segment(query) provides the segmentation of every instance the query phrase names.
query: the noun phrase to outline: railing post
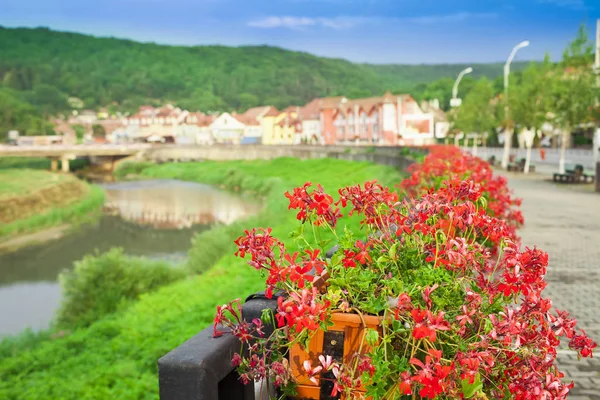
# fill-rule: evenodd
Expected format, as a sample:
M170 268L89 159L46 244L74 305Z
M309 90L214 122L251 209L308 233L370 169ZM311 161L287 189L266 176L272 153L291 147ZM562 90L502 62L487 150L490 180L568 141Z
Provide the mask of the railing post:
M600 162L599 160L596 164L596 175L594 178L596 181L596 192L599 192L600 194Z
M255 388L253 384L244 385L239 379L239 375L231 363L234 354L242 349L240 341L234 336L228 333L217 338L213 338L213 327L210 326L158 360L159 384L160 400L255 400ZM277 308L277 295L268 300L261 292L248 297L242 307L242 317L249 322L256 318L261 318L263 310L270 309L275 313ZM270 335L275 327L265 324L263 330L266 335Z
M161 400L254 400L254 385L245 385L239 380L239 376L231 364L231 360L235 352L239 352L241 347L239 340L232 335L226 334L217 338L212 337L213 327L208 327L163 357L158 361L159 379L159 391Z

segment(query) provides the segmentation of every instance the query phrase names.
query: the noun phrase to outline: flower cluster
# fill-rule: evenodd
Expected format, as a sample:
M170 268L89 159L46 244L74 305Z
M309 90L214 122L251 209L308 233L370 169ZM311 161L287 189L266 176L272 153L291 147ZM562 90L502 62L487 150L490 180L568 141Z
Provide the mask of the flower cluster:
M215 334L227 327L248 349L244 356L236 354L233 360L244 382L267 380L284 393L293 393L293 386L331 381L332 396L342 393L348 398L398 399L402 398L565 399L574 384L564 381L555 361L562 337L581 357L591 357L595 344L565 311L555 310L544 294L548 255L538 248L522 248L515 229L524 221L503 179L493 177L487 163L452 149L434 148L423 164L412 168L413 176L402 184L412 195L401 200L396 193L376 182L342 188L337 202L318 185L312 192L310 182L286 195L301 224L310 225L311 237L301 229L293 234L297 251L292 252L267 229L246 231L236 242L238 255L266 274L267 296L278 294L276 311L248 323L241 318L239 300L217 308ZM293 346L305 345L320 331L327 331L337 313L377 316L378 329L363 327L359 347L342 359L332 359L331 354L304 354L299 373L285 356ZM340 246L329 260L323 256L332 240ZM273 332L265 335L267 324ZM347 224L341 232L341 220Z
M401 182L401 187L410 195L414 197L430 191L439 189L445 181L456 179L476 182L481 188L483 195L488 201L487 207L489 214L503 219L513 228L517 228L523 224L524 220L519 208L521 200L512 197L505 178L500 176L494 176L493 171L489 163L469 154L462 153L457 147L449 146L431 146L424 162L412 164L409 168L410 177Z

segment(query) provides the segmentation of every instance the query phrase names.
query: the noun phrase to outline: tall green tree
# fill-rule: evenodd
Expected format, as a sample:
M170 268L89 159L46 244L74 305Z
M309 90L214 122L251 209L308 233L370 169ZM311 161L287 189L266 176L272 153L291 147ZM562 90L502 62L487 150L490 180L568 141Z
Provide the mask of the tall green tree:
M471 133L477 133L492 132L496 127L497 123L495 106L492 101L495 95L492 83L487 78L482 78L476 82L474 86L465 99L462 105L456 110L454 122L455 127L466 134Z
M593 44L589 39L585 26L582 24L575 39L569 44L564 53L562 61L558 64L552 74L551 86L552 90L552 100L551 107L554 118L553 122L560 127L563 133L562 137L560 170L564 172L564 155L567 144L571 139L571 133L574 128L580 125L589 123L593 121L599 98L599 93L596 83L593 66L594 56Z
M515 126L520 129L530 129L539 130L548 119L548 114L551 110L552 103L553 89L551 77L555 67L550 60L548 53L542 63L533 63L523 71L521 75L511 91L509 99L511 114L510 114Z

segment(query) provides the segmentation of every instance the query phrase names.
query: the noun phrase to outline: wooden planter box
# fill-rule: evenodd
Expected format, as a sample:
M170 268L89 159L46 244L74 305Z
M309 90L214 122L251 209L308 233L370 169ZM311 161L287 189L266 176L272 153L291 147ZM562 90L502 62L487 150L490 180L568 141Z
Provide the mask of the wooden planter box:
M317 378L318 385L311 382L303 367L304 361L308 359L312 362L312 367L320 366L319 355L330 356L337 362L350 362L355 354L359 351L362 340L363 344L361 354L367 353L370 349L363 338L368 328L380 330L381 317L366 315L361 318L358 314L344 313L333 313L332 318L333 325L326 331L319 330L310 340L309 347L305 350L299 345L295 345L290 349L289 358L293 377L299 384L297 388L298 394L297 399L307 399L326 400L340 398L330 396L334 385L329 379L335 378L331 372L321 375L327 379ZM359 391L364 392L367 390L361 387Z

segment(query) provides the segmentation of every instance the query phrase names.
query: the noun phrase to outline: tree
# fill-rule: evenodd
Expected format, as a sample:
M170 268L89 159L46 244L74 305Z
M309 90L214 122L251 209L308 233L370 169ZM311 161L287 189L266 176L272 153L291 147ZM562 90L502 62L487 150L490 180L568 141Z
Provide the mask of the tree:
M79 124L76 124L71 126L74 131L76 136L79 143L83 142L83 139L85 135L86 131L86 130L84 126Z
M42 113L46 115L55 115L59 113L70 109L70 107L67 96L55 87L47 84L40 84L34 88L34 90L28 93L26 97L29 102L39 108Z
M238 97L239 104L238 107L240 110L244 111L248 109L259 105L259 99L256 95L249 93L241 93Z
M104 126L98 124L94 124L93 126L92 124L92 132L93 136L97 138L100 137L104 137L106 136L106 132Z
M494 130L497 124L495 107L492 101L494 97L494 91L492 83L485 78L478 80L465 99L462 105L457 109L454 121L455 127L466 134L471 133L479 133L490 132Z
M561 156L559 168L561 173L564 173L564 157L567 143L570 139L572 129L579 125L592 122L598 102L598 89L596 85L593 67L593 44L590 42L584 24L579 29L577 37L569 44L563 55L563 59L556 67L551 75L552 99L551 107L555 124L560 127L563 133L561 145Z
M20 92L10 89L0 87L0 141L5 141L8 131L13 130L17 130L22 135L43 135L52 133L52 124L43 118L38 110L19 96Z
M515 126L522 128L539 130L548 118L548 114L551 110L552 98L552 86L549 82L549 78L552 74L554 66L551 62L548 53L542 63L533 63L527 68L523 72L519 80L511 92L509 99L509 103L511 111L511 116Z

